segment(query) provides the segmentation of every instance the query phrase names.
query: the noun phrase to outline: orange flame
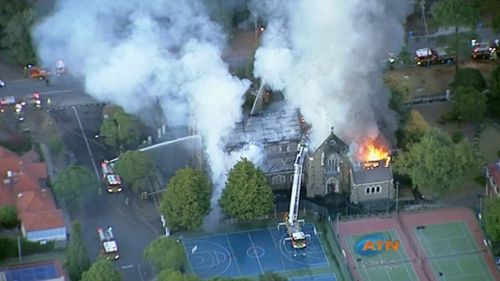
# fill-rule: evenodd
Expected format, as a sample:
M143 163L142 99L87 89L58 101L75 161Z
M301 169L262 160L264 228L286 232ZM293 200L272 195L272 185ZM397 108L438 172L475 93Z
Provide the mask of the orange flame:
M375 140L371 140L366 143L362 145L358 153L358 159L363 162L371 162L390 159L389 152L389 151L385 146L376 144L374 141Z

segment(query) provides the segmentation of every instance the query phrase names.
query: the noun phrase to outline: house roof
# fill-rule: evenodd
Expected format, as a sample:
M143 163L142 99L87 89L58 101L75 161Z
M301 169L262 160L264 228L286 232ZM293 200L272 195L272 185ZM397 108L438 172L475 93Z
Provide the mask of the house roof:
M51 190L41 188L39 180L47 178L46 168L45 164L36 162L38 157L34 154L29 152L22 156L18 156L4 148L0 147L0 205L16 205L22 225L26 231L32 231L63 227L65 226L63 215L61 210L57 209Z
M381 160L377 161L373 161L369 163L374 163L374 167L370 168L365 168L364 163L358 163L353 166L352 172L353 184L364 184L373 183L391 180L393 178L391 169L390 165L386 166L386 160Z
M496 163L492 164L489 166L488 167L488 171L491 176L498 186L499 184L500 186L500 158Z
M47 189L42 189L40 190L34 190L18 193L16 200L16 205L19 212L34 212L50 210L53 209L57 209L51 192Z
M23 227L26 232L65 227L64 217L62 211L59 209L50 209L50 210L34 212L21 212L19 216L22 223Z

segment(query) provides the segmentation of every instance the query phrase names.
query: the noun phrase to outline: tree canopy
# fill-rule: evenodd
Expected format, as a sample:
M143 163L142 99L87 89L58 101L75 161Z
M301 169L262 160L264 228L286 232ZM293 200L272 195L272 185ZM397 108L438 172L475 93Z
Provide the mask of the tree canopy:
M69 243L66 252L66 261L65 266L72 281L73 280L80 280L81 274L90 268L91 264L86 247L83 240L81 230L81 225L79 221L73 222L71 234Z
M396 158L394 165L396 171L400 173L409 175L415 187L424 192L431 192L438 195L462 185L464 179L478 175L480 170L480 160L473 150L469 143L465 141L455 144L445 135L434 129L429 129L424 135L419 142L409 146L408 150L399 154Z
M8 206L0 206L0 227L7 228L12 228L17 226L18 224L17 210L16 207L7 205Z
M487 94L488 103L488 110L491 115L496 118L500 118L500 66L497 66L491 74L491 79L490 77L491 85L490 90Z
M163 270L159 273L158 277L158 281L201 281L201 279L195 275L189 274L185 275L179 271L167 270Z
M487 198L485 201L485 209L484 214L485 228L488 235L491 240L497 243L500 242L500 198Z
M459 60L458 54L460 53L459 34L459 27L465 26L469 27L473 27L478 22L479 18L479 10L474 6L467 0L441 0L436 3L432 12L434 17L438 23L445 27L455 27L455 53L456 51L455 60L455 64L456 70L458 70Z
M226 214L242 220L251 220L263 215L271 211L273 206L273 194L271 189L267 183L266 178L263 172L251 162L247 159L243 158L230 170L223 194L219 201L220 205Z
M171 237L160 237L151 242L144 250L144 259L150 262L155 266L158 271L168 270L177 271L184 271L187 261L182 244Z
M486 95L471 87L458 86L455 90L452 97L454 114L461 120L468 121L478 121L482 120L486 112L487 108L487 99Z
M456 72L452 86L455 88L462 86L468 87L472 87L480 92L484 91L487 87L486 82L483 76L479 70L474 68L464 68Z
M113 110L113 114L105 118L100 128L100 135L105 138L105 143L114 148L114 149L118 149L121 147L130 148L134 148L138 145L140 136L140 124L138 120L133 116L125 112L120 108L115 109L117 110Z
M126 151L125 153L121 154L114 167L116 171L124 180L130 187L134 192L138 193L146 189L144 188L149 185L156 172L156 167L153 160L149 156L142 152L138 151Z
M400 131L401 135L401 142L400 147L404 148L410 145L419 141L420 139L429 128L428 124L421 114L417 110L411 109L406 118Z
M79 207L84 197L88 192L95 191L98 185L98 181L93 173L83 166L75 165L69 165L61 171L58 175L56 180L53 185L54 190L56 194L62 198L70 207Z
M82 276L81 281L121 281L121 277L120 274L111 261L105 260L100 260L95 263L90 267L88 271L83 272Z
M0 0L0 45L11 58L20 63L34 62L36 58L33 48L31 38L31 29L36 19L35 11L29 7L26 0L19 0L15 1L7 0Z
M199 227L202 223L203 218L210 210L211 186L207 177L200 171L189 168L185 168L177 171L171 179L163 196L160 209L166 218L167 226L173 230L190 230Z

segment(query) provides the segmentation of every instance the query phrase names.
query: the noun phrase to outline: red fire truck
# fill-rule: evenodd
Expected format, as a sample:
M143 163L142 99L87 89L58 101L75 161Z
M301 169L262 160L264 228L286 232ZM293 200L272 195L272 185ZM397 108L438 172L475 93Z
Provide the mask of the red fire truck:
M415 61L418 66L426 66L436 64L454 64L455 60L453 55L448 54L447 48L441 47L439 48L426 48L418 49L415 53Z
M120 176L117 175L113 170L110 162L106 160L104 160L101 164L101 166L103 177L104 184L107 191L107 192L111 193L115 193L123 191L122 190L122 184Z
M101 245L101 254L108 260L116 260L120 257L117 243L115 239L112 231L112 227L108 227L107 229L98 228L97 231Z

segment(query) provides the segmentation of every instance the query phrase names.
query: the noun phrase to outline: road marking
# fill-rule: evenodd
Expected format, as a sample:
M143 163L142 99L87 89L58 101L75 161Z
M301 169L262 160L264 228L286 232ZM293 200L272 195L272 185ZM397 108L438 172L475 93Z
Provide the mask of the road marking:
M122 266L121 269L129 269L134 267L134 265L133 264L129 264L129 265Z
M61 90L45 91L41 91L38 93L43 94L54 94L63 93L67 93L75 91L75 89L67 89L65 90Z
M92 164L98 181L99 183L100 179L99 173L96 166L96 162L93 155L85 133L83 129L83 127L77 111L75 106L72 106L72 108L74 112L82 134L84 140L90 156L91 158Z

